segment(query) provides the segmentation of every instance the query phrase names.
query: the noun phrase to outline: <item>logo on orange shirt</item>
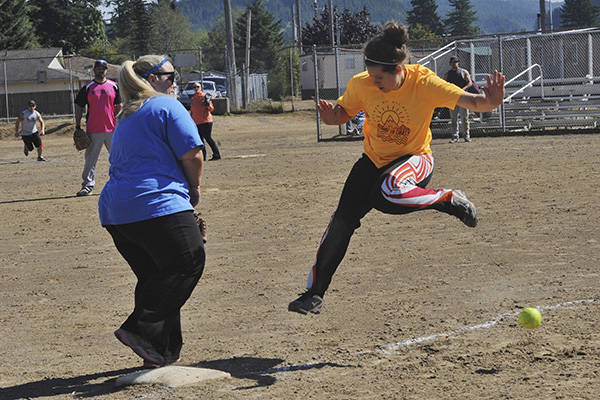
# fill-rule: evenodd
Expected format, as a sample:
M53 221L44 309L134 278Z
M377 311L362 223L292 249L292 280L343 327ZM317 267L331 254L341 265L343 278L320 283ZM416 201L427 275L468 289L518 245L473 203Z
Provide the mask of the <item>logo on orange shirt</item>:
M387 102L375 108L372 114L377 124L376 123L377 129L376 136L381 140L385 142L394 143L399 145L403 145L407 144L410 133L411 132L407 125L409 121L408 115L403 106L396 104Z

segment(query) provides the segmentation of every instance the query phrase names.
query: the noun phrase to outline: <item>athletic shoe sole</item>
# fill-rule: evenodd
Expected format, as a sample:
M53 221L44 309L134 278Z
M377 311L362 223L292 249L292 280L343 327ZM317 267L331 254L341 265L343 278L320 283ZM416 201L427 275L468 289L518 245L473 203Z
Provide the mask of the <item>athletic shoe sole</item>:
M164 365L164 358L150 346L147 342L137 335L131 332L129 332L119 327L114 333L115 337L123 344L131 349L146 362L157 365Z
M470 227L475 227L478 222L477 212L475 207L473 203L467 199L466 195L462 191L458 190L454 190L451 203L455 210L454 216L455 215L466 225Z
M323 303L323 299L317 295L313 295L304 299L300 298L289 303L288 307L288 311L295 312L305 315L309 313L319 314Z

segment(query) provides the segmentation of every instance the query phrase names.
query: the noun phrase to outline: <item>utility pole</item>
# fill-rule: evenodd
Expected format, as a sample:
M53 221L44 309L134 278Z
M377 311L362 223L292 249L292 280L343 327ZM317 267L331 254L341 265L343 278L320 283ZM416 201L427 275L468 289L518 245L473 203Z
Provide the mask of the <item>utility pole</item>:
M229 60L228 66L229 72L229 88L232 92L231 98L232 100L232 107L234 110L238 110L237 88L236 77L237 71L235 57L232 17L230 0L224 0L224 8L226 27L227 49L227 53Z
M545 6L546 0L539 0L540 13L539 14L539 27L537 28L543 32L547 31L546 26L546 15Z
M549 16L549 26L551 33L553 30L553 17L552 0L548 0Z
M296 10L296 20L297 34L297 38L298 48L299 54L302 54L302 24L300 6L300 0L295 0Z
M247 20L246 39L245 58L244 79L245 83L244 88L244 96L245 100L244 105L246 109L250 101L249 96L250 91L249 90L249 77L250 57L251 35L251 13L252 15L251 9L248 9Z
M333 1L329 0L329 19L330 33L331 43L332 49L335 45L334 27L333 8Z

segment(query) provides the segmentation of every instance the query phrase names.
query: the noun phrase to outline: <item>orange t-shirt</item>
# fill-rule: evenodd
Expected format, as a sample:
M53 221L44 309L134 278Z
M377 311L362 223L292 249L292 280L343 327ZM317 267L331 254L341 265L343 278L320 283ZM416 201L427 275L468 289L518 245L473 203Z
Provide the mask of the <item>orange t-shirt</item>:
M211 100L208 107L205 103L205 98L206 94L202 92L197 92L192 98L190 102L190 110L191 116L194 121L197 125L200 124L213 122L213 117L211 112L215 110Z
M454 108L464 90L438 77L432 70L417 64L404 66L405 80L400 88L386 93L376 87L367 71L355 75L348 83L346 91L337 101L351 117L361 110L365 111L366 117L363 129L364 133L364 152L379 169L402 156L409 154L417 155L431 153L430 144L432 137L429 125L435 108L440 107Z

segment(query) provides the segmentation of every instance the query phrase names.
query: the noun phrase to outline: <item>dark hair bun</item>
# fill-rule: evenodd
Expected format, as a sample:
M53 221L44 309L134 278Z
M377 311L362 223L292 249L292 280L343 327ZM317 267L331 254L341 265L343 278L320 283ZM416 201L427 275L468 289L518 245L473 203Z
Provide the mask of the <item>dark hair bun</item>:
M395 47L400 48L406 44L408 40L408 33L406 27L403 25L398 26L395 22L387 22L383 27L383 33L382 31L383 40L389 43L394 45Z

